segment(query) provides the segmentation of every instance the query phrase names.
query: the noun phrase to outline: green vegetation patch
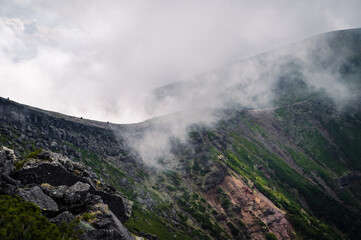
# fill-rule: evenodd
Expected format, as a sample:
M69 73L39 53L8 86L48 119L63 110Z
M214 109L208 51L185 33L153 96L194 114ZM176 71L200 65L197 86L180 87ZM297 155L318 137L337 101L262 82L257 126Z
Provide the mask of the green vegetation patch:
M325 219L330 223L336 224L339 228L345 231L356 221L356 216L326 194L320 189L314 186L309 183L285 162L273 153L268 151L262 144L253 139L248 140L240 137L234 132L233 137L234 140L232 148L227 150L225 161L234 171L243 177L252 181L258 189L266 196L277 206L287 212L287 217L299 232L308 239L343 239L339 232L332 227L323 223L312 216L312 214ZM307 213L302 209L297 201L288 190L295 189L304 197L312 211L312 213ZM267 177L260 171L254 170L253 165L261 162L272 178ZM343 215L339 213L347 213L347 217ZM306 159L298 159L301 161Z
M71 224L67 224L64 222L59 226L53 223L49 222L47 218L41 215L41 211L37 206L32 203L23 201L19 196L12 196L0 195L0 239L15 240L21 239L24 240L31 240L35 239L40 240L73 240L78 239L78 235L82 233L76 229L76 222Z
M44 150L40 149L37 149L39 150L36 150L30 153L26 156L26 159L37 158L39 154Z
M25 159L22 160L15 163L14 166L15 166L16 170L20 170L26 163L32 159L34 159L38 158L39 154L43 151L43 149L39 149L35 151L28 154L25 158ZM43 161L51 161L51 159L40 159Z
M137 209L133 209L133 216L127 221L124 224L129 230L137 234L143 232L154 234L156 235L158 239L163 240L174 239L189 240L192 238L187 237L182 233L177 231L173 227L166 223L168 221L162 218L154 215L155 214L147 213L143 212ZM172 231L168 230L172 228Z
M270 232L266 234L266 240L278 240L278 239L274 233Z

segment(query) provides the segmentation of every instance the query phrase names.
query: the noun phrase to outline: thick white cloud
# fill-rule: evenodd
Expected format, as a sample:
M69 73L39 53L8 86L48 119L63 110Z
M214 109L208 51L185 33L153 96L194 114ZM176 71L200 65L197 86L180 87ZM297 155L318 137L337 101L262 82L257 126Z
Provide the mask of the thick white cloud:
M139 0L118 1L112 0L97 1L93 0L59 1L32 0L0 1L0 96L7 97L30 105L83 117L115 122L135 122L151 117L144 109L144 101L151 90L158 86L195 75L248 56L294 41L316 34L337 29L359 27L361 5L360 1L291 1L284 0L272 1L200 0L168 1L157 0L153 1Z

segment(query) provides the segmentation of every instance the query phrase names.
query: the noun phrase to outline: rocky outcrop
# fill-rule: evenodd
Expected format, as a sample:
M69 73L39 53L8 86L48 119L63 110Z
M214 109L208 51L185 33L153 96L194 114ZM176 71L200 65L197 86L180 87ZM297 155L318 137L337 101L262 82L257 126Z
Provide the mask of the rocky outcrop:
M132 161L132 157L130 154L129 148L123 138L119 135L115 136L113 128L111 124L62 115L61 114L42 110L19 104L15 102L0 97L0 117L1 121L0 128L0 134L11 137L18 145L16 148L17 155L25 149L35 149L39 148L48 149L54 152L60 152L72 160L79 159L80 153L76 148L86 149L100 156L120 157L120 161ZM114 126L114 128L122 128L122 126ZM21 145L26 141L27 145ZM12 130L16 129L16 133ZM64 144L66 142L71 144Z
M4 147L1 149L0 160L0 194L14 194L14 191L15 193L17 187L19 186L20 182L14 179L9 176L13 171L15 168L13 164L17 158L16 157L13 150Z
M215 168L206 176L203 185L203 190L206 191L207 191L218 186L224 179L227 173L227 170L225 166L219 163L217 163Z
M243 238L242 236L237 236L241 239L257 239L261 240L264 239L264 235L269 232L273 232L277 237L279 239L294 239L294 231L293 227L286 217L284 212L279 209L268 199L262 194L256 190L248 186L244 181L233 176L226 176L223 181L219 186L218 193L216 189L211 189L204 194L205 198L220 214L220 216L224 216L236 214L234 218L238 218L246 227L243 232L238 233L247 236L247 238ZM223 207L219 198L220 194L219 191L229 198L232 207L226 210L223 204ZM226 219L218 219L222 221Z
M63 221L70 223L76 219L79 220L79 227L83 230L84 234L80 236L80 239L88 240L107 239L126 239L132 240L136 238L123 226L121 222L129 218L131 214L131 202L113 188L97 180L92 178L83 165L72 161L63 155L44 150L32 155L28 158L21 160L15 155L14 151L5 147L0 147L0 194L6 194L10 195L17 194L25 200L33 203L42 209L44 215L50 219L54 223L59 224Z
M46 191L55 198L64 197L64 202L67 204L72 204L81 205L89 199L89 194L95 194L100 196L103 200L120 220L124 221L130 216L129 205L128 201L122 196L112 187L104 184L92 178L83 165L72 161L63 155L47 151L42 151L36 158L23 160L24 161L23 166L12 174L12 178L19 180L23 184L27 185L32 184L36 184L41 185L45 183L51 186ZM43 189L48 188L43 186Z

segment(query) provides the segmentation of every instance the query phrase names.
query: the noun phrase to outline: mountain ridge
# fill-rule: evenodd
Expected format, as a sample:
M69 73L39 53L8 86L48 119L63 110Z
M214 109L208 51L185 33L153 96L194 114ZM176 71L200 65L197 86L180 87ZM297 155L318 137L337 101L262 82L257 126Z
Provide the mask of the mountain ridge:
M297 75L298 68L304 65L285 62L284 67L289 70L277 76L274 92L278 98L275 106L253 109L236 107L209 109L203 112L199 109L165 116L130 125L95 122L89 120L43 111L0 98L0 144L13 149L18 158L25 159L28 154L40 148L64 155L74 161L83 163L90 175L111 185L134 202L133 215L122 224L133 234L149 239L359 239L361 226L361 161L361 97L358 92L360 81L361 51L352 53L342 64L337 63L331 73L336 72L339 82L350 84L353 96L341 101L322 88L308 87L308 75ZM327 59L317 62L316 66L321 72L329 69L323 66ZM344 47L345 43L338 41Z

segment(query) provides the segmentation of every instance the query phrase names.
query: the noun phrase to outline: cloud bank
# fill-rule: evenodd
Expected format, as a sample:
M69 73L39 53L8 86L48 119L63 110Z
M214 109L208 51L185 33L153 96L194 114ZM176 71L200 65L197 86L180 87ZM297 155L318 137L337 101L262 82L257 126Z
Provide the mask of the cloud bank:
M138 129L131 129L122 133L123 136L144 161L154 166L175 169L179 163L173 154L179 144L185 144L189 141L188 134L194 126L211 127L221 119L225 119L226 115L222 114L222 109L272 109L322 95L327 97L334 102L336 107L340 110L352 100L358 97L361 89L359 64L351 59L360 59L361 40L361 28L342 32L333 32L301 41L278 49L236 62L185 81L175 83L156 89L148 102L148 111L154 115L160 115L168 113L175 109L182 111L156 119L151 120L139 125Z
M172 104L151 110L149 106L158 107L149 102L149 96L157 87L181 80L189 80L194 76L247 57L318 33L344 28L359 27L361 3L357 1L312 1L292 2L283 0L275 1L221 1L217 0L205 1L143 1L101 1L90 0L62 1L20 0L18 1L0 1L0 95L31 105L76 116L120 123L137 122L159 115L177 111L193 106L192 96L180 105ZM250 84L243 91L267 91L267 85ZM194 94L206 94L207 88L195 88ZM221 102L216 99L204 98L214 107Z

